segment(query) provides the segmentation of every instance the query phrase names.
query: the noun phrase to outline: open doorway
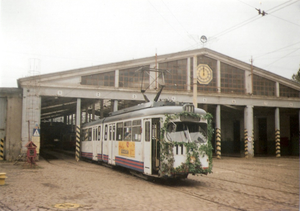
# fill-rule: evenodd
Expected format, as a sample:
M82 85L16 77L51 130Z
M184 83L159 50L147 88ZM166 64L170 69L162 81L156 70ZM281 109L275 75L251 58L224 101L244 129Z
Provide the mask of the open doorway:
M268 152L267 143L268 145L267 128L267 118L258 118L258 145L257 154L264 155L266 155Z

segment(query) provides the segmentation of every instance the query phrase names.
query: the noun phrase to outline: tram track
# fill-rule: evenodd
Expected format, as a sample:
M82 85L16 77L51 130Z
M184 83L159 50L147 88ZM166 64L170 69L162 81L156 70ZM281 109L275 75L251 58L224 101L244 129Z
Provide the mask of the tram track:
M274 207L284 207L288 209L296 210L298 207L295 203L282 199L276 197L272 198L278 191L280 197L281 194L289 194L299 197L299 193L283 190L276 188L272 188L265 186L261 186L253 184L249 184L244 182L239 182L228 179L212 177L206 177L208 178L200 177L204 180L200 180L196 178L190 177L186 180L183 180L174 185L167 185L161 182L154 182L154 184L160 185L172 191L177 191L175 192L181 193L193 198L216 204L218 206L224 209L241 210L248 210L240 201L235 202L235 198L240 198L243 200L247 199L249 201L261 201L261 203L265 202L269 204ZM56 165L62 168L66 167L70 164L77 165L79 168L83 166L87 167L84 162L77 162L64 159L66 156L70 157L70 155L62 155L56 160L61 160L64 162L48 162L51 164ZM240 175L248 176L250 180L259 179L261 184L265 181L278 184L285 185L289 183L279 182L275 180L269 180L265 178L247 174L241 171L234 170L234 172ZM229 202L224 200L224 196L229 194L234 199ZM247 187L259 188L259 191L249 192ZM84 170L90 172L99 172L93 167L89 167L91 168ZM224 170L233 171L227 168L218 168L220 171ZM244 190L239 190L239 186L243 186L241 185L245 186ZM127 174L129 172L118 171L121 173ZM222 183L224 187L217 185ZM266 191L271 191L266 194L264 192ZM226 183L224 186L224 182L228 183L228 186ZM111 169L105 168L109 171ZM211 181L220 181L218 182L213 182ZM89 163L97 164L93 162Z
M213 197L213 194L207 194L210 193L216 192L218 193L223 192L225 193L220 195L228 195L229 192L233 194L239 195L244 195L247 199L251 198L256 200L260 200L266 202L266 201L274 205L281 205L287 207L289 207L295 209L299 207L297 205L286 202L281 201L277 201L261 195L252 194L236 190L232 190L220 187L205 186L201 185L201 186L194 185L194 186L190 185L186 185L186 189L188 189L189 190L184 190L185 185L184 184L178 185L178 184L174 186L165 186L168 188L174 191L178 192L204 200L220 205L225 207L230 208L237 210L249 210L237 206L233 206L229 204L224 203L211 198L207 198L207 196ZM189 179L188 183L194 182L195 183L201 183L203 182L195 179ZM197 192L201 192L203 193L202 194L195 193ZM185 181L180 181L183 182ZM205 192L204 194L203 191Z
M164 187L170 190L187 195L189 197L191 197L205 201L216 204L222 207L218 209L227 208L229 208L234 210L245 211L248 209L245 209L227 204L220 201L215 200L217 199L212 198L210 194L205 193L201 194L199 194L194 191L183 190L183 186L185 185L182 185L179 187L167 185L164 186ZM200 182L201 181L193 180L188 179L190 183L192 181ZM182 182L186 182L184 181L179 181ZM203 188L202 185L201 187Z
M193 193L187 191L179 190L174 190L180 193L182 193L189 196L189 197L191 196L195 198L203 200L209 202L219 205L224 207L229 208L236 210L242 211L246 211L248 209L244 209L236 207L226 204L216 201L212 199L209 199L205 197L204 196L199 194Z
M286 205L295 208L299 207L292 204L286 202L282 202L276 201L274 200L261 195L249 194L251 193L243 192L238 190L234 190L226 189L219 186L217 187L208 186L210 187L203 187L206 188L214 188L216 190L221 190L227 193L230 192L235 193L240 195L241 194L246 195L244 196L255 198L261 200L272 202L272 203ZM263 187L258 187L259 188L263 189L263 190L267 189L273 191L279 192L286 193L294 195L300 195L298 194L288 192L271 189L270 189ZM242 184L248 186L253 187L252 185L248 184ZM199 180L191 179L192 180L197 182ZM257 186L255 186L256 188L257 188Z
M249 186L257 188L270 190L273 191L285 193L295 195L299 195L299 194L292 192L290 192L282 190L274 189L266 187L262 187L257 185L253 185L245 183L232 181L233 180L228 180L224 179L211 177L210 179L219 180L219 181L223 181L227 182L232 183L243 185ZM295 188L293 189L297 189L297 190L299 189Z
M14 211L12 209L0 201L0 210L3 211Z
M243 161L241 157L241 162L234 162L232 167L235 168L239 168L243 166L250 165L254 165L258 168L266 166L267 167L273 166L274 167L280 167L281 169L292 170L299 170L298 166L299 164L299 160L295 158L293 161L293 159L289 160L290 161L292 160L293 164L297 165L297 167L293 167L289 166L291 163L284 160L286 158L275 158L270 161L263 160L259 158L252 158L254 159L250 162L244 159ZM225 160L231 161L231 158L225 158ZM259 160L254 160L257 159ZM278 160L279 159L281 160ZM242 162L244 163L241 163Z
M202 182L197 180L192 179L182 180L178 180L170 182L163 179L159 179L161 180L155 180L154 184L158 185L162 185L163 187L176 192L186 195L189 197L191 197L212 203L216 204L223 207L224 208L229 208L235 210L244 211L248 210L242 208L230 205L217 200L211 197L211 195L203 192L203 188L206 188L208 191L209 193L209 188L201 186L201 191L204 193L198 193L197 194L195 190L184 190L185 187L188 188L190 187L194 189L195 188L194 184L190 184L194 182L198 183ZM218 208L221 209L223 208Z
M273 180L268 179L270 178L265 178L260 176L248 174L249 173L244 173L240 171L234 170L229 170L242 175L246 175L248 177L253 177L257 179L258 178L264 180L268 182L273 182L277 184L290 185L292 184L283 181ZM286 178L287 176L292 178L296 178L295 179L299 177L297 177L289 175L285 175ZM222 169L226 171L227 169L218 167L218 169Z

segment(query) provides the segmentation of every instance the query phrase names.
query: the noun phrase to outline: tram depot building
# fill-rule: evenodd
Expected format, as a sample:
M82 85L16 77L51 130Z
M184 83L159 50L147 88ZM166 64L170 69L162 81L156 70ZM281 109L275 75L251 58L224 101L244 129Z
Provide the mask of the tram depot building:
M5 159L11 161L18 159L19 155L25 152L28 141L33 141L37 146L37 154L44 148L50 147L65 150L75 150L76 126L107 116L111 112L146 102L142 91L149 100L153 100L163 84L164 88L158 100L192 103L212 114L214 132L212 143L215 155L219 158L223 156L237 156L241 157L270 156L278 157L287 156L299 156L300 106L300 84L288 79L206 48L194 50L120 62L40 75L18 79L18 88L0 88L0 134L1 142L0 159Z

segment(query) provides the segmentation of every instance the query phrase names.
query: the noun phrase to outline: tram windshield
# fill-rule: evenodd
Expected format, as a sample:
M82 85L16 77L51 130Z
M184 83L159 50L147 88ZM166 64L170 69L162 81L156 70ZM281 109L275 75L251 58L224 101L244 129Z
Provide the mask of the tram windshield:
M166 136L169 141L176 142L187 142L206 143L207 141L207 125L204 123L184 122L172 122L168 124L167 129Z

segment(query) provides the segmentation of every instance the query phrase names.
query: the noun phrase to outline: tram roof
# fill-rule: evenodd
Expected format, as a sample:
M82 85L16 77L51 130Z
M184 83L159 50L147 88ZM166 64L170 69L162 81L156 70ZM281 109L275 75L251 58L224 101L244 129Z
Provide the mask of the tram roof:
M100 124L104 122L116 121L124 119L126 119L150 115L161 114L166 114L179 113L184 111L183 106L188 104L184 103L183 103L168 101L159 101L157 102L150 102L139 104L139 105L127 108L117 111L111 113L108 117L101 119L88 123L85 124L84 127L92 126L95 125ZM194 108L194 112L198 114L205 115L206 111L202 109L198 108Z

